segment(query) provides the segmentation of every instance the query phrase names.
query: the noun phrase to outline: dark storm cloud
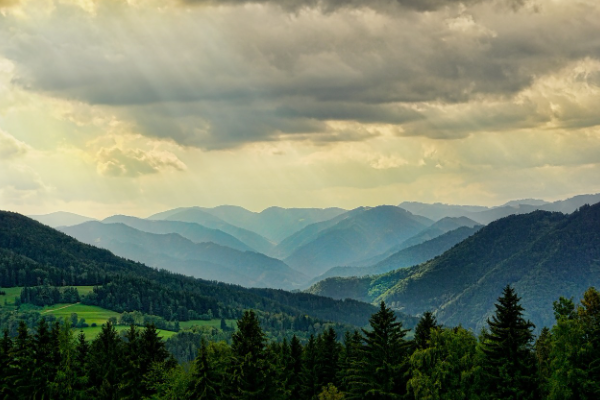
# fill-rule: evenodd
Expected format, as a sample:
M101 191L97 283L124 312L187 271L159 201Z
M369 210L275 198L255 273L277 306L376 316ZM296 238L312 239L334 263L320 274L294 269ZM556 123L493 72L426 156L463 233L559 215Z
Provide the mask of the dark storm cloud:
M564 5L539 12L524 8L514 11L522 2L516 1L508 8L497 8L498 2L484 2L468 9L453 1L387 1L361 2L335 0L320 2L283 1L286 7L309 5L340 10L334 13L302 12L289 16L276 7L194 7L153 13L114 3L98 10L93 18L73 7L58 4L51 18L28 26L18 19L0 19L0 30L11 31L11 40L0 44L0 52L17 66L16 83L27 89L87 103L108 106L124 120L131 120L144 135L170 139L182 145L209 148L235 147L245 143L295 137L304 141L312 136L315 141L365 140L370 134L331 131L327 120L400 125L406 134L448 139L464 137L472 132L530 127L548 120L534 105L481 109L459 119L435 112L436 108L421 104L457 105L488 100L507 100L531 85L537 77L551 74L578 60L600 57L598 9L592 2L571 8ZM428 13L411 12L386 14L348 10L364 4L436 10ZM596 123L592 117L571 112L571 125ZM243 3L227 0L217 3L232 5ZM585 77L593 85L597 76Z
M458 4L463 4L467 5L480 2L485 0L181 0L185 3L190 4L219 5L267 4L275 5L287 10L299 10L305 8L318 8L327 12L331 12L337 10L347 8L367 8L379 10L387 9L395 7L399 7L419 11L432 11L447 6L454 6Z

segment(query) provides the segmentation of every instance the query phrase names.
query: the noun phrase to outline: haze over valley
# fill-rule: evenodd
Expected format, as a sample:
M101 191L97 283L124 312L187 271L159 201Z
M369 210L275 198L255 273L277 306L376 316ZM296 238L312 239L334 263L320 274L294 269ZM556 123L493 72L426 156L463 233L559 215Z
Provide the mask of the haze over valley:
M571 400L600 399L600 0L0 0L0 400L60 399L73 400L227 400L474 399Z

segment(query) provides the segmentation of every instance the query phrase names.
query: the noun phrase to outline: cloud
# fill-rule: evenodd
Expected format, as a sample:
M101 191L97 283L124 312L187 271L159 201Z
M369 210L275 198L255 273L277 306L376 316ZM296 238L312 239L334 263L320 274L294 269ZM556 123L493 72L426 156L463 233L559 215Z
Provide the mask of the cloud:
M14 6L18 4L19 2L19 0L0 0L0 9Z
M97 156L97 170L100 175L115 177L120 177L125 176L130 177L158 173L159 171L171 168L180 171L185 170L186 166L172 153L166 152L151 151L147 152L140 149L124 150L114 147L109 149L105 148L98 151Z
M23 155L28 152L29 147L24 143L16 139L12 136L5 132L0 129L0 161L15 158Z
M397 7L407 9L419 11L431 11L448 6L454 6L458 4L474 4L483 0L377 0L274 0L183 0L183 2L188 4L211 5L232 5L237 6L247 4L262 4L275 5L287 10L295 11L307 8L318 8L326 12L332 12L341 9L369 8L379 10L389 9ZM521 3L521 1L510 1L510 3Z
M370 140L374 135L330 130L334 121L348 121L366 125L393 124L401 135L449 139L463 138L478 132L530 128L544 125L556 117L540 111L538 101L518 97L542 77L552 76L583 59L600 59L599 27L600 7L593 1L543 3L535 10L518 1L509 4L490 1L463 2L445 1L360 1L283 2L284 7L297 9L291 15L272 2L222 1L209 3L223 7L136 7L122 3L99 3L94 14L60 3L46 16L28 21L6 16L0 29L10 29L11 41L0 44L0 51L15 65L13 84L34 92L106 108L146 137L166 139L184 146L211 149L235 148L252 142L286 140L311 140L317 143ZM595 125L598 121L563 105L561 117L574 127ZM381 6L430 11L425 13L413 12L384 13L371 10ZM107 171L119 171L119 167L107 164ZM586 82L598 86L591 77Z

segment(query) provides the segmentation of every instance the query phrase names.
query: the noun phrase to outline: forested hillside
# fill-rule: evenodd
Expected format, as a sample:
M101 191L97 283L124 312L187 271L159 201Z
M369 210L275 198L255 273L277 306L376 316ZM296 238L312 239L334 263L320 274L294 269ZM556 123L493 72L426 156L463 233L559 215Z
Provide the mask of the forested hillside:
M410 267L427 261L441 254L470 236L479 230L481 226L477 226L472 228L466 227L462 227L446 233L420 244L409 247L392 254L383 260L373 265L361 267L336 267L332 268L325 273L313 279L311 285L315 283L331 277L351 277L349 276L361 277L367 275L376 275L386 273L396 269Z
M545 328L536 336L518 295L511 286L505 286L494 305L494 311L478 336L462 327L441 326L432 313L424 313L414 330L414 338L410 339L404 326L383 302L370 318L368 328L342 333L331 327L301 342L296 336L277 342L268 340L257 316L253 311L246 311L239 319L230 343L201 340L191 363L178 364L168 350L178 348L178 341L163 342L152 324L140 329L133 325L120 336L111 322L105 324L97 338L88 343L84 334L75 336L67 320L50 323L42 318L32 330L22 321L14 338L4 334L0 341L0 397L8 399L152 399L156 400L237 399L315 400L338 399L521 399L525 400L594 399L600 394L600 293L592 287L579 295L580 303L560 296L552 304L554 320L552 329Z
M308 316L316 321L319 319L359 326L364 326L375 307L354 301L334 301L329 298L271 290L249 290L241 287L197 279L150 268L144 265L115 256L108 251L84 244L62 233L16 213L0 212L0 287L49 285L62 286L93 285L97 286L84 301L120 312L137 310L157 315L172 320L180 315L201 314L211 311L216 317L238 317L246 309L253 309L274 313L283 313L295 318Z
M409 313L418 314L434 309L441 323L453 325L461 324L467 327L480 328L493 310L494 293L507 284L512 284L523 296L523 303L531 320L538 326L550 326L553 317L549 307L558 292L568 296L576 296L590 286L600 286L600 203L592 206L584 206L572 214L568 215L539 211L523 215L513 215L494 222L440 256L421 265L380 276L361 278L334 278L317 283L309 292L340 298L348 297L375 302L384 300L393 307Z

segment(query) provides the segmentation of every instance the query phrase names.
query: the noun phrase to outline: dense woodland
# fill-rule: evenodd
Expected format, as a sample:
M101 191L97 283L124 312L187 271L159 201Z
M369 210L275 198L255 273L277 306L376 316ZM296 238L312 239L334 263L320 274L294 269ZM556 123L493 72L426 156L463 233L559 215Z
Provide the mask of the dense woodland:
M247 310L238 321L238 328L231 338L231 343L202 341L193 363L177 363L151 324L141 330L133 326L121 337L110 322L104 326L100 335L89 343L83 335L75 336L68 321L49 323L42 318L32 330L22 321L14 338L6 330L0 342L0 399L11 399L361 399L594 399L600 397L600 292L593 288L586 290L578 306L572 299L560 298L554 302L555 325L550 329L544 328L535 338L533 325L524 318L524 311L513 288L507 285L495 306L497 310L479 336L461 327L440 327L432 313L425 313L416 327L413 341L406 338L407 331L383 302L378 311L371 316L369 328L340 335L332 327L302 343L296 336L280 342L268 341L255 313Z
M41 286L60 287L88 285L96 287L92 293L81 300L85 304L100 306L118 312L130 312L137 311L158 316L170 321L178 320L199 319L206 315L221 318L240 318L244 309L254 309L291 318L292 322L304 327L325 321L363 327L377 307L353 300L338 301L327 297L269 289L249 289L238 286L203 280L152 268L114 255L108 251L84 244L66 235L19 214L0 211L0 287L37 287ZM400 316L407 325L413 324L414 320L407 316ZM45 306L49 304L53 297L44 300Z

